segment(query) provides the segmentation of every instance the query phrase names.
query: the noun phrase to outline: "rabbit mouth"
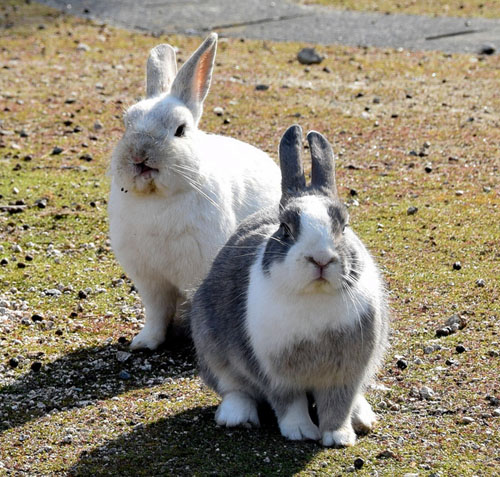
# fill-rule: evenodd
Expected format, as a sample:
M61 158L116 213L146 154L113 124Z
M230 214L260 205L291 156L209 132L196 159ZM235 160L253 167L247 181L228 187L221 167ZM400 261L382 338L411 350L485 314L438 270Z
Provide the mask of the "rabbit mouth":
M136 171L137 171L137 175L145 178L149 178L153 176L154 176L155 173L159 172L158 169L153 168L147 165L146 162L142 162L135 165Z

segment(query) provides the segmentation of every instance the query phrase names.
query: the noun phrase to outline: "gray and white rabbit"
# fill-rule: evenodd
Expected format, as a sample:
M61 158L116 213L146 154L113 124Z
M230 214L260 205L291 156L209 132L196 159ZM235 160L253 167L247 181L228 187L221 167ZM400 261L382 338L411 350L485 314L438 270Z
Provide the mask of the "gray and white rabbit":
M377 266L363 244L349 226L348 211L337 195L332 147L322 135L313 131L307 135L312 157L311 185L306 186L301 156L303 131L296 125L288 129L281 140L279 150L282 175L282 195L280 205L259 211L244 221L218 254L207 277L193 297L190 322L202 378L223 397L214 418L220 426L259 425L257 403L264 400L269 402L276 414L282 435L293 440L320 439L325 446L347 446L355 444L355 431L369 431L377 419L362 393L381 361L387 341L389 322L384 288ZM311 393L317 407L319 428L311 421L306 393Z
M109 202L110 238L116 257L137 288L145 306L146 324L130 345L132 349L145 348L155 349L165 338L168 326L175 316L178 306L206 275L215 256L242 220L263 207L278 203L280 199L280 170L269 156L257 148L232 138L206 133L198 129L204 101L209 89L217 46L217 35L212 32L178 71L174 49L168 44L159 45L151 50L147 63L147 97L130 107L125 114L125 133L114 150L110 170L112 180Z

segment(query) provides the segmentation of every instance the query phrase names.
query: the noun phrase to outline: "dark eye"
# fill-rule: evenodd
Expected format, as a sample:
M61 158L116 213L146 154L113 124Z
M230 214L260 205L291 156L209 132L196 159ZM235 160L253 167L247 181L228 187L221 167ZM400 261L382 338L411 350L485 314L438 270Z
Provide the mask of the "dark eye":
M347 227L349 227L349 224L345 223L347 224L344 224L342 229L342 233L344 233Z
M284 239L285 238L288 238L292 236L291 230L288 224L284 223L279 224L283 234Z
M183 137L185 134L186 125L184 124L183 124L179 126L176 131L175 134L176 137Z

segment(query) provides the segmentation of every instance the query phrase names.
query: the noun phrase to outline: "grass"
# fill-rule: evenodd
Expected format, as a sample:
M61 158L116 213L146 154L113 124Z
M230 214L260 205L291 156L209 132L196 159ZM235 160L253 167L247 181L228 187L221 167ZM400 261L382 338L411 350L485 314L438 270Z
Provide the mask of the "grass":
M500 18L500 4L495 0L389 0L299 0L300 3L314 5L323 5L339 9L362 11L372 11L384 13L399 14L409 14L439 16L470 17Z
M109 184L106 172L112 147L121 135L121 111L143 94L144 65L149 48L164 41L180 47L179 56L185 61L200 39L175 36L156 38L61 15L45 7L13 0L2 3L0 167L0 207L19 202L21 213L0 212L0 257L9 259L0 269L0 301L7 300L14 312L0 312L0 475L140 476L175 475L344 475L359 456L365 464L356 474L389 476L417 473L421 475L494 475L499 464L499 423L490 399L499 396L499 324L500 206L498 136L500 121L500 58L341 47L322 47L328 57L321 66L305 68L294 59L301 44L221 39L213 82L201 123L204 130L231 135L259 146L275 157L280 134L293 122L322 132L331 139L338 154L337 175L341 196L351 203L351 222L381 265L390 290L393 319L392 345L378 379L387 388L372 391L368 396L381 419L376 430L349 449L322 449L318 444L285 442L269 412L261 430L218 429L212 420L218 399L199 382L189 345L174 339L157 353L135 353L123 362L118 359L144 319L139 298L114 258L107 239L106 203ZM447 337L435 338L435 331L455 312L466 318L467 327ZM421 400L418 390L425 385L434 389L433 400ZM400 356L409 364L403 371L395 365ZM212 112L216 105L225 108L223 119ZM270 84L268 91L255 91L258 83ZM417 214L407 215L408 206L418 206ZM386 449L395 452L391 458L379 456ZM439 345L433 353L423 352L429 345ZM38 323L30 318L35 312L44 318ZM463 354L454 350L460 343L467 349ZM91 48L87 52L77 48L82 42ZM17 358L20 365L12 369L10 359ZM53 156L55 145L64 151ZM458 260L463 268L452 270Z

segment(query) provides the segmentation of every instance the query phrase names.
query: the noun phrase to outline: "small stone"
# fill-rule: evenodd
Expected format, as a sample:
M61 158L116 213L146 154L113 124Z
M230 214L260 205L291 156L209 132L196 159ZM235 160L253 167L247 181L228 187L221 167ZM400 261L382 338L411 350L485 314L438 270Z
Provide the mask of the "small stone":
M87 162L91 162L93 160L93 156L91 154L85 153L80 156L80 160L83 160Z
M459 271L457 270L461 270L462 266L460 261L456 261L458 262L454 262L452 267L453 269L454 270Z
M9 261L7 258L2 258L0 261L0 265L3 266L4 266L8 265Z
M315 48L304 48L298 52L297 57L299 63L307 65L314 64L319 64L324 60L324 56L322 56L316 52Z
M86 52L90 51L91 48L86 44L84 43L79 43L76 48L77 51L81 51Z
M497 408L493 410L493 415L497 417L500 416L500 408Z
M16 358L10 358L8 363L11 368L17 368L19 364L19 360Z
M226 125L231 123L230 119L228 118L224 118L223 123L223 124L227 124Z
M58 146L55 146L52 151L51 154L52 155L57 155L61 154L64 150L64 149Z
M433 168L432 170L432 164L430 163L428 163L425 167L424 169L426 173L428 173L432 172Z
M492 357L499 357L500 355L500 353L498 351L494 350L489 350L488 353L489 356Z
M451 359L447 359L445 362L446 365L448 366L452 366L458 363L455 360Z
M375 104L380 104L381 101L379 97L374 97L372 102Z
M17 268L22 269L26 268L26 264L22 262L18 262L17 264Z
M222 107L214 107L213 112L218 116L222 116L224 113L224 111Z
M488 44L490 43L482 45L479 49L479 54L490 55L494 54L496 50L495 46L491 44Z
M269 85L265 84L257 84L255 87L256 90L259 91L265 91L269 89L270 87Z
M500 404L500 399L494 396L488 396L487 399L488 400L490 405L493 406L499 406Z
M422 399L426 400L430 400L434 396L434 392L430 387L424 386L419 390L419 394Z
M97 120L94 123L93 127L95 131L98 131L103 129L104 127L103 123L101 121Z
M27 156L26 154L23 158L24 161L27 162L31 161L33 158L33 156L29 154Z
M378 454L376 457L379 459L395 458L396 456L395 452L389 449L386 449Z
M31 364L31 370L35 372L39 372L42 366L42 363L38 361L36 361Z
M414 206L409 206L411 207L408 207L407 211L407 215L413 215L417 213L418 209L418 208Z
M128 341L126 337L122 336L118 338L118 342L121 344L126 344Z
M491 192L492 189L490 188L492 187L486 186L483 187L483 192L487 193Z
M87 297L87 293L85 291L81 290L78 293L78 297L81 299L86 299Z
M35 205L36 204L38 208L42 209L46 208L47 204L47 200L45 199L39 199L35 201Z
M466 348L462 345L457 345L455 349L457 353L461 354L462 353L466 351Z
M476 286L481 288L484 287L485 287L485 283L484 279L480 279L476 280Z
M454 314L447 319L445 324L448 326L452 326L454 324L459 324L460 328L461 329L465 327L466 323L464 319L460 315L456 314Z
M128 360L132 355L131 353L123 351L117 351L116 355L116 359L120 362L124 362Z
M25 258L25 260L31 262L29 261L33 261L33 256L29 255L26 255Z
M20 137L25 138L29 137L29 133L26 130L22 129L19 133Z
M358 470L362 468L364 464L364 460L361 458L356 458L354 461L354 465L355 469L359 469Z
M122 370L121 372L120 370L119 376L118 374L119 379L126 380L132 379L130 373L124 370Z
M467 416L466 416L461 419L461 423L467 425L475 422L474 418Z
M353 197L358 195L358 192L354 189L350 189L349 194L351 194L349 195Z
M330 74L333 71L327 66L326 65L323 69L323 72Z
M455 193L456 196L460 196L464 195L464 191L462 190L457 190Z
M39 314L33 314L31 318L33 322L39 322L43 321L43 317Z
M445 327L437 330L436 331L436 336L439 337L445 337L450 335L451 334L451 330L450 327Z
M408 366L407 362L403 359L399 359L396 364L399 369L403 370L407 368Z

